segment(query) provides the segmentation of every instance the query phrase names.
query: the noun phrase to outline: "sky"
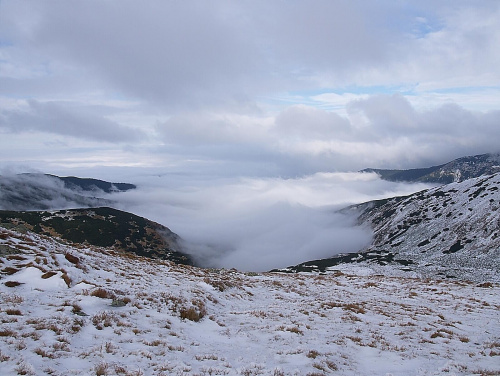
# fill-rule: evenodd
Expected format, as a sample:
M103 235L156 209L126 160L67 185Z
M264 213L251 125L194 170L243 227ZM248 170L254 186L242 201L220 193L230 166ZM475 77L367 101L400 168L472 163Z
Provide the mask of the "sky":
M28 166L49 172L84 171L104 176L116 168L141 167L173 172L231 176L300 176L321 172L354 171L367 167L404 168L440 164L461 156L497 151L500 134L500 3L496 1L297 1L114 1L32 1L0 0L0 162L2 166Z
M279 262L285 265L344 250L353 251L370 240L370 233L353 225L353 219L333 216L331 208L423 189L422 185L388 184L374 176L355 173L364 168L416 168L442 164L462 156L500 152L500 2L496 0L391 1L387 0L311 1L226 0L202 1L0 0L0 172L40 171L64 176L73 175L139 184L138 191L123 196L122 207L165 224L185 238L201 257L220 258L218 265L229 266L270 255L269 249L281 249L264 265L251 265L261 269Z

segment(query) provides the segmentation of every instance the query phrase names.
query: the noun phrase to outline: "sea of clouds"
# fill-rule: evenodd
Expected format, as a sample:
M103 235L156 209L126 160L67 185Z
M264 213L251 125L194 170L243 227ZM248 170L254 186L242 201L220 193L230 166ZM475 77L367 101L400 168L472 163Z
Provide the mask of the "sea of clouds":
M424 184L397 183L381 180L377 174L355 172L333 173L318 173L294 178L270 177L229 177L208 175L159 173L137 169L113 176L113 181L135 183L138 189L125 192L108 194L101 191L85 192L87 199L98 197L106 200L83 201L81 196L69 190L59 181L40 174L18 175L16 171L3 170L1 176L0 209L29 210L42 209L24 207L12 208L12 191L6 188L14 186L18 204L23 204L22 197L44 198L44 209L62 209L105 204L145 217L168 227L181 237L185 252L189 253L199 266L234 268L247 271L264 271L296 264L306 261L329 257L339 253L358 251L370 243L372 234L369 228L358 224L355 215L339 211L350 205L377 199L409 194L430 187Z
M369 228L357 224L355 216L338 211L349 205L392 196L409 194L430 186L422 184L394 183L381 180L375 173L317 173L312 175L295 178L229 178L197 179L190 176L168 175L145 176L134 182L139 189L116 195L120 207L163 224L182 237L186 249L201 266L236 268L242 270L263 271L291 265L310 260L324 258L340 253L357 251L370 243L372 234Z

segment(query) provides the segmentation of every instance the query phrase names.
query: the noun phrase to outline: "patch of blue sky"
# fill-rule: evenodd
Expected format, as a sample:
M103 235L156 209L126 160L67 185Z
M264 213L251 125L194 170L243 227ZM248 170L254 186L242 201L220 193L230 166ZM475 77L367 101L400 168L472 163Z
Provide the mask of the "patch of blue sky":
M13 42L12 42L8 40L2 39L0 37L0 48L12 47L14 46Z
M443 25L436 21L438 20L433 20L428 17L417 16L411 26L411 34L414 38L421 39L425 38L429 34L434 33L442 29Z
M381 86L349 86L341 88L325 88L277 93L273 95L263 96L259 96L259 101L264 104L273 107L286 107L299 104L318 108L326 110L337 110L346 106L344 102L334 103L330 100L325 100L329 96L347 97L351 98L356 97L364 97L376 95L391 95L395 94L410 95L414 94L415 85Z
M431 91L424 91L426 92L430 92L440 94L462 94L475 93L479 92L484 91L500 90L500 85L492 85L490 86L476 86L456 87L436 89L435 89Z
M416 39L421 39L426 38L429 34L437 32L443 29L445 26L444 20L441 16L439 10L439 3L429 9L427 2L414 2L412 3L406 3L404 7L400 8L397 17L392 17L387 20L389 28L395 32L400 34L402 33Z

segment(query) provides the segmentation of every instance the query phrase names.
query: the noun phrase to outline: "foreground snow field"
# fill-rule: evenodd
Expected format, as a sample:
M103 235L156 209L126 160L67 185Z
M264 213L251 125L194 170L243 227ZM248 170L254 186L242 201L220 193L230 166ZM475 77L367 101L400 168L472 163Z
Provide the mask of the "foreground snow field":
M500 289L498 284L458 281L428 280L369 275L353 266L343 272L332 270L325 275L298 275L242 273L234 270L206 270L122 254L99 248L76 248L49 238L0 228L0 375L367 375L500 375Z

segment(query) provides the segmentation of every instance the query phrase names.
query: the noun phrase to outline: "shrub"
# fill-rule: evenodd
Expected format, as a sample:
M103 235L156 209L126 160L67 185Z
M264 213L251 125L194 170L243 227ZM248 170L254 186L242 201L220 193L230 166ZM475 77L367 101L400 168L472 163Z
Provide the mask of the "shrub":
M351 304L346 304L342 307L345 311L346 310L350 311L354 313L365 314L366 312L366 311L361 305L353 303L349 303Z

